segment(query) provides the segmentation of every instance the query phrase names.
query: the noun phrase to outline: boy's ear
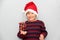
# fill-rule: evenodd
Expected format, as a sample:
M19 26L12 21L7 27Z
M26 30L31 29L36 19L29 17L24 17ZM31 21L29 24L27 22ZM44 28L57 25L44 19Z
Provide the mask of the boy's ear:
M34 16L37 17L37 15Z

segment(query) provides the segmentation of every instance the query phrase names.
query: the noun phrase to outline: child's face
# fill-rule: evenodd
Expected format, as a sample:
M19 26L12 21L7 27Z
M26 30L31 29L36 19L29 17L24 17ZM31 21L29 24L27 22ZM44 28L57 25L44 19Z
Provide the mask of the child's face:
M34 21L35 20L37 15L31 12L27 12L26 15L28 20L30 21Z

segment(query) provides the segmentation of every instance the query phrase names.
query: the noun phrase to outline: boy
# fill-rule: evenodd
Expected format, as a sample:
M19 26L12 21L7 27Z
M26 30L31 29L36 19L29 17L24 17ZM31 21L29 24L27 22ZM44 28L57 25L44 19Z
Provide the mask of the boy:
M27 3L24 9L25 13L27 17L27 21L23 22L20 22L19 25L19 31L17 35L18 37L24 40L44 40L47 35L47 33L44 23L40 20L38 20L36 19L38 15L37 7L36 6L33 2L28 2L30 3Z

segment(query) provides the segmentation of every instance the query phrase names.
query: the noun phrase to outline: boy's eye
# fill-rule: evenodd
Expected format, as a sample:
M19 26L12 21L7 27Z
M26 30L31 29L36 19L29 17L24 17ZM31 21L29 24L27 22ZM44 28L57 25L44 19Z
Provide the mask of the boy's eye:
M34 14L33 12L32 14Z

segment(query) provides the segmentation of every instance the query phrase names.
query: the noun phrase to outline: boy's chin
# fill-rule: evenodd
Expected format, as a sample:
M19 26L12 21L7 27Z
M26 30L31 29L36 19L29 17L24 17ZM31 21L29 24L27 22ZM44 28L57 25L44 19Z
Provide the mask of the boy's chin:
M34 21L36 19L29 19L29 21Z

